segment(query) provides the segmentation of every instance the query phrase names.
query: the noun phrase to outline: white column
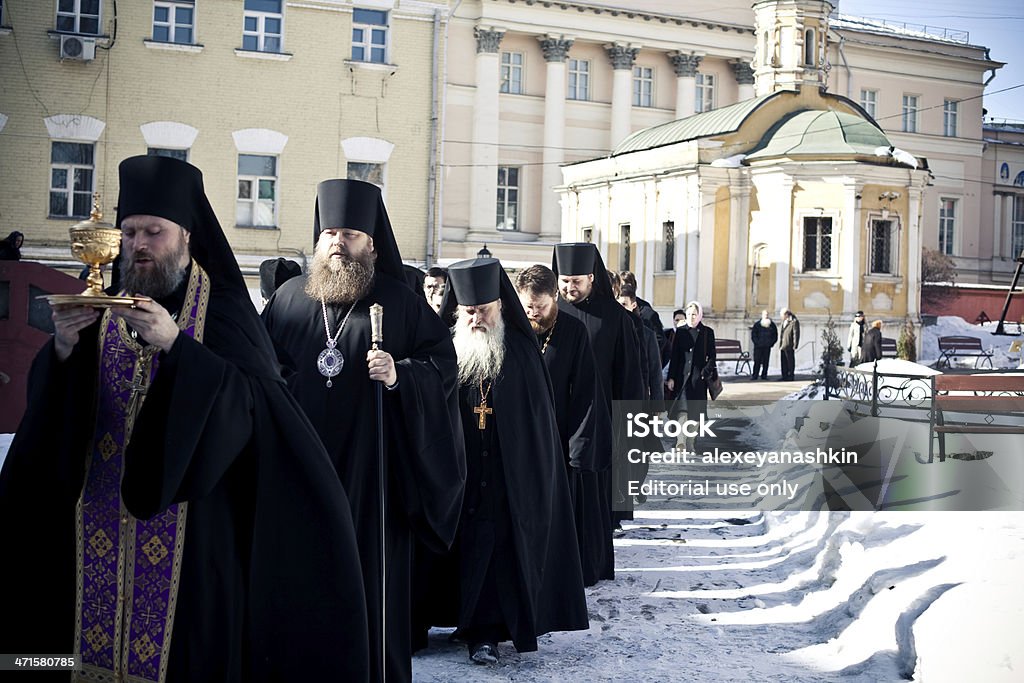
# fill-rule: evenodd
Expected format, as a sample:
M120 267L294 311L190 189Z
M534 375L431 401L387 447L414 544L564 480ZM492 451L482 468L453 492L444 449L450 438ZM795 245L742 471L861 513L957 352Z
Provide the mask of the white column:
M794 239L800 244L801 234L794 235L794 230L800 230L799 226L794 226L792 203L794 180L790 175L780 179L778 186L778 194L772 203L778 211L776 218L780 238L777 244L773 244L769 247L771 260L775 261L774 314L782 307L791 307L794 302L789 301L792 282ZM762 203L762 211L766 207Z
M1014 194L1007 194L1004 198L1003 221L1004 227L1002 241L1002 252L1006 258L1013 259L1017 258L1021 255L1017 253L1010 253L1012 246L1012 230L1014 214Z
M504 32L477 26L474 31L477 40L476 73L472 127L472 161L473 167L470 178L470 231L493 231L496 226L497 171L499 136L499 46Z
M701 219L699 175L694 174L687 178L685 184L685 192L682 198L682 203L676 200L677 214L685 218L677 227L677 235L683 235L678 241L679 248L683 251L677 260L680 270L677 279L676 306L681 308L696 296L699 258L698 249L699 242L697 237Z
M866 233L859 201L856 196L862 193L856 184L847 184L844 188L844 199L842 233L840 244L840 264L844 294L842 315L846 315L862 307L859 304L863 284L862 251L863 237Z
M911 320L916 320L919 316L921 274L920 267L921 241L921 222L922 188L910 187L908 197L908 211L907 224L903 227L908 240L907 285L908 308L907 313Z
M999 194L994 195L993 232L992 254L993 262L1001 258L1003 250L1002 239L1002 228L1003 214L1002 210L1003 204L1003 196Z
M613 150L631 131L630 119L632 98L632 68L639 48L618 44L604 46L613 67L612 104L609 147Z
M552 188L563 183L560 165L564 162L565 126L566 72L565 60L573 41L559 36L538 37L547 64L546 71L545 112L543 140L543 161L540 232L543 239L556 241L561 232L558 196Z
M697 260L699 264L697 271L697 279L696 298L703 306L706 314L712 311L713 307L714 265L715 261L715 235L717 228L715 223L717 191L721 185L720 181L708 177L702 173L700 184L700 222L698 232Z
M696 81L695 77L702 58L700 55L675 52L668 55L677 77L676 109L675 114L676 119L686 118L695 114L696 104Z
M728 288L726 294L726 314L745 316L747 286L746 279L748 260L750 186L745 171L730 171L730 216L728 254Z
M743 61L732 63L732 67L738 86L738 101L740 102L751 99L755 96L755 81L754 72L750 64Z

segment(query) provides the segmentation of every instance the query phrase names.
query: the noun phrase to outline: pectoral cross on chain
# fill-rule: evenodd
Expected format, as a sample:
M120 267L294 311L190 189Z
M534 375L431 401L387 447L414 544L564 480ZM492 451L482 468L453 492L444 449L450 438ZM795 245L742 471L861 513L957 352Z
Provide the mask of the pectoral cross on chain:
M141 378L136 378L130 381L128 380L121 380L122 387L129 389L131 393L128 400L126 412L130 415L135 413L137 406L141 399L147 392L148 386L143 383Z
M474 408L473 412L479 415L478 425L478 429L482 431L486 429L486 423L487 415L493 414L493 409L487 406L485 401L481 405Z

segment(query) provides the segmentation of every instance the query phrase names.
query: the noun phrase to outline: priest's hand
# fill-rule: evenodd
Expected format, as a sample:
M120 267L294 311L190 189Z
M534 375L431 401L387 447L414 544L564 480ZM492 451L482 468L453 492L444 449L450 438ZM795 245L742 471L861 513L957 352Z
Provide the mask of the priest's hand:
M58 306L53 307L52 317L55 333L55 352L59 361L63 362L69 357L74 347L79 341L80 337L79 332L95 322L100 317L100 311L91 307L79 306Z
M370 379L383 382L386 387L392 387L398 380L397 373L393 357L386 352L378 350L369 350L366 357L368 365Z
M151 299L144 299L129 308L119 308L115 310L115 315L122 318L148 343L156 346L166 353L170 351L180 331L177 324L166 309Z
M675 387L675 383L673 379L668 379L665 384L669 391L673 391Z

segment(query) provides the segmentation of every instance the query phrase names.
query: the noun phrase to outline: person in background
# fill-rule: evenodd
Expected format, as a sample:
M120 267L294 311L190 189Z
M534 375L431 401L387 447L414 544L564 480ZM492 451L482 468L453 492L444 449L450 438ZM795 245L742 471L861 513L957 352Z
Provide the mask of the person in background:
M436 266L430 268L427 272L422 285L423 291L428 303L435 312L439 312L444 292L447 279L447 270Z
M858 310L855 315L854 320L850 323L846 348L851 353L850 364L850 368L862 362L862 358L863 354L862 350L865 332L865 315L862 310Z
M4 240L0 241L0 260L21 260L21 249L24 239L22 233L18 231L12 231Z
M875 320L871 324L869 329L865 332L862 350L862 363L868 363L882 359L882 336L881 329L883 325L883 320Z
M753 346L753 362L752 379L768 380L767 375L771 349L778 340L778 334L777 325L770 319L768 310L763 310L760 320L754 323L751 328L751 339Z
M262 262L259 269L261 295L264 305L274 293L283 283L296 276L301 275L302 270L299 264L291 260L281 257L274 259L269 259Z
M784 381L792 381L795 376L795 350L799 347L800 328L798 318L787 308L782 308L780 312L782 316L782 327L779 341L782 379Z

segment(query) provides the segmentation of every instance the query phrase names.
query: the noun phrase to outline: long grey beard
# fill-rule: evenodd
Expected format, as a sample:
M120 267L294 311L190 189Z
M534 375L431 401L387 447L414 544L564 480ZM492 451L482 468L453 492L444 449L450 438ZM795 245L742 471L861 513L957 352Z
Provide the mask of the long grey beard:
M124 290L132 294L142 295L157 299L167 296L176 290L184 280L186 270L178 266L184 255L187 246L183 241L179 250L160 259L153 259L154 268L148 273L141 272L136 269L134 254L126 254L122 268L122 286Z
M502 370L505 353L504 337L505 333L504 320L499 316L496 326L489 332L475 332L464 323L465 314L460 310L453 341L457 354L459 370L458 377L460 384L476 384L496 378Z
M323 299L326 303L341 304L350 304L367 296L372 289L375 275L374 257L371 252L359 258L343 257L340 262L331 260L328 256L317 253L311 265L305 288L307 295L316 300Z

